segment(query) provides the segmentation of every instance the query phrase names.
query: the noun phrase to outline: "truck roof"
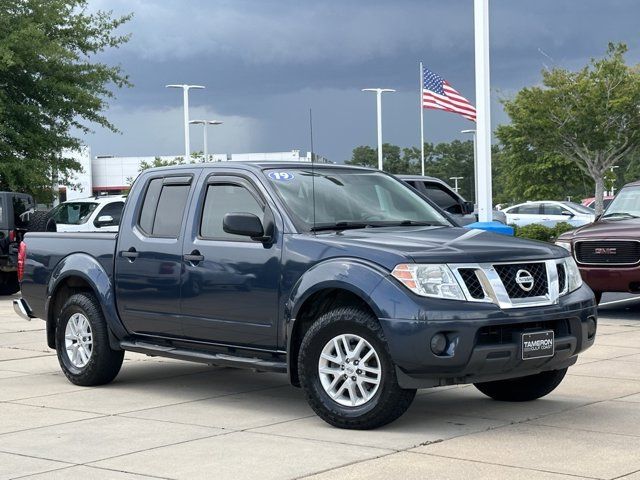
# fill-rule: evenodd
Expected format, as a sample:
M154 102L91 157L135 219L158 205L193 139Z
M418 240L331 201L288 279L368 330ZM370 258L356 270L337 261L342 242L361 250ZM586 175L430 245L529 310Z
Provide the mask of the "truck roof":
M312 162L271 161L263 160L265 161L239 161L217 162L212 162L176 165L152 168L144 171L149 172L168 170L178 170L194 168L194 167L211 169L240 167L251 170L258 171L269 169L306 168L312 168ZM350 165L326 164L313 163L313 169L334 169L353 170L378 171L375 169L366 167Z

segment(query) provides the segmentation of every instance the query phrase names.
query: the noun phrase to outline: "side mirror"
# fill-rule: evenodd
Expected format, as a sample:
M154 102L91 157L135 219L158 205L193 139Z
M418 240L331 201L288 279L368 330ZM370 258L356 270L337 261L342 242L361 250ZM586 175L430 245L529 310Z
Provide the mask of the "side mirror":
M247 236L257 240L267 240L264 236L264 228L260 219L256 215L249 213L227 213L223 219L223 230L227 233L238 235Z
M566 216L570 217L568 218L573 218L575 216L572 212L565 210L564 209L561 213L561 215Z
M96 227L102 227L107 226L114 225L114 219L112 216L108 215L101 215L103 216L99 216L95 222Z
M471 214L475 211L475 206L474 202L468 201L466 201L462 203L462 213L466 215L467 214Z

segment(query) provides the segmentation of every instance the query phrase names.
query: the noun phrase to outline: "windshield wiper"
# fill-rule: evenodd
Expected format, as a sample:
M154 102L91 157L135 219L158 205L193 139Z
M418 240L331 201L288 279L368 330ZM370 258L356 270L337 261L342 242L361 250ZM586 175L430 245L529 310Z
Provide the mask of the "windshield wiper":
M602 218L607 218L616 217L621 216L619 217L636 218L640 218L638 215L636 215L626 212L611 212L613 213L606 214L601 217Z
M418 221L412 220L404 220L396 223L392 223L395 225L404 226L445 226L445 225L439 222Z
M310 228L310 231L315 232L319 231L334 230L340 230L353 229L366 228L371 226L369 223L355 222L340 221L333 224L327 224L317 225Z

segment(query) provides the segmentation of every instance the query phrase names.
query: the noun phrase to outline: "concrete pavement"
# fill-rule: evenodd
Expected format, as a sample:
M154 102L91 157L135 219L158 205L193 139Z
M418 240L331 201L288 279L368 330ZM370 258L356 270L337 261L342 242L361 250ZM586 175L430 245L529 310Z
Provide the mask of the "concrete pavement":
M55 479L137 479L150 478L281 479L285 478L342 479L567 479L586 478L640 480L640 299L603 305L596 346L584 354L558 389L546 398L530 403L508 404L488 400L472 386L452 387L421 391L409 411L401 419L384 428L367 432L339 430L328 426L313 414L299 390L287 385L284 375L209 367L128 353L121 373L113 384L94 388L75 387L60 372L55 354L46 347L43 321L23 322L13 313L9 297L0 298L0 478ZM605 297L602 302L621 300Z

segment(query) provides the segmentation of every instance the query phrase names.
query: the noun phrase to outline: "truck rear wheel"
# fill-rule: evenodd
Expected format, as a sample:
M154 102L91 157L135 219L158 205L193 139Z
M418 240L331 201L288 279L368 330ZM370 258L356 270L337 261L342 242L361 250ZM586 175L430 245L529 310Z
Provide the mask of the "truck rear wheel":
M403 389L398 386L394 364L390 356L380 325L372 315L356 307L343 307L325 313L312 325L305 335L301 345L298 366L300 382L310 405L319 417L333 426L350 429L369 429L376 428L396 420L406 411L414 399L416 391Z
M496 400L502 401L521 402L534 400L545 396L550 393L560 384L567 372L567 368L559 370L547 371L538 374L511 379L498 381L479 383L474 384L477 389L486 395Z
M89 293L77 293L68 299L61 310L56 331L56 350L60 365L66 377L74 384L84 386L102 385L111 382L118 374L124 358L124 350L115 351L110 348L106 321L95 296Z

